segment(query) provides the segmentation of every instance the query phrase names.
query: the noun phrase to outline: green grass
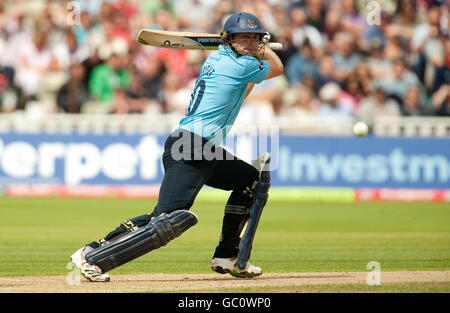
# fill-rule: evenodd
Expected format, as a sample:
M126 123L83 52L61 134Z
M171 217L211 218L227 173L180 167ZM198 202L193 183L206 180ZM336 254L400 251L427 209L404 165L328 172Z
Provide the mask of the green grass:
M277 200L270 200L263 213L254 244L251 261L263 267L265 272L308 272L367 271L366 266L369 261L378 261L382 271L403 270L450 270L450 205L443 203L364 203L298 202ZM107 199L17 198L0 197L0 276L43 275L64 275L68 272L66 266L72 253L84 244L102 237L126 219L152 211L156 203L152 200ZM209 264L216 245L219 239L225 201L210 201L198 199L191 210L198 215L199 223L180 237L167 245L119 268L112 270L112 274L151 273L210 273Z

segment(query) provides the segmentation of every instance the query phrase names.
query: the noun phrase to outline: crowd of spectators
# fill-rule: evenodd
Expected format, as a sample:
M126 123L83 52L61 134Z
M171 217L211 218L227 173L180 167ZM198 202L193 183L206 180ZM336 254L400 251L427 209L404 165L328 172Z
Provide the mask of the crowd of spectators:
M215 33L220 33L224 22L230 14L242 11L256 14L272 36L272 40L283 43L284 49L277 52L285 67L285 75L262 82L256 86L243 105L249 116L260 115L269 118L276 116L355 116L372 126L375 118L381 116L450 116L450 20L447 0L186 0L80 0L74 1L52 0L7 0L0 2L0 112L23 110L43 115L56 112L125 114L132 113L183 113L188 105L193 86L209 51L164 49L142 45L134 42L138 31L143 28Z

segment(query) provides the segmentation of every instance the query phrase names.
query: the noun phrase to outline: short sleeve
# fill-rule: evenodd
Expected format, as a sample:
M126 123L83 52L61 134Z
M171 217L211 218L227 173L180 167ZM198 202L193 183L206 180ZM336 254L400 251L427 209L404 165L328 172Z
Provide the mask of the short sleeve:
M264 61L265 60L260 61L254 58L248 58L246 63L245 66L243 75L242 79L244 83L254 83L258 84L264 80L268 73L270 68L268 62Z

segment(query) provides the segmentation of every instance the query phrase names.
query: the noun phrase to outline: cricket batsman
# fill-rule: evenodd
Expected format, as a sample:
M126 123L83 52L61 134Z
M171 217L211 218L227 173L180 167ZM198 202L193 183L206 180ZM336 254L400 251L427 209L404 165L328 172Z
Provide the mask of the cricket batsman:
M248 13L238 13L230 16L224 26L218 51L209 55L196 82L186 114L180 122L178 127L166 140L162 157L165 174L160 188L158 202L153 212L126 220L102 239L89 243L75 252L71 257L72 263L79 268L84 277L90 281L101 282L110 281L110 276L106 272L163 246L197 223L197 217L189 210L203 185L231 191L225 209L220 239L213 255L211 269L222 274L230 273L233 277L246 278L262 275L261 268L248 263L252 242L258 219L267 200L270 183L269 170L263 170L270 158L268 153L263 153L257 160L256 166L246 163L219 146L234 122L244 100L251 91L254 85L283 73L283 65L275 53L266 46L270 36L263 28L257 17Z

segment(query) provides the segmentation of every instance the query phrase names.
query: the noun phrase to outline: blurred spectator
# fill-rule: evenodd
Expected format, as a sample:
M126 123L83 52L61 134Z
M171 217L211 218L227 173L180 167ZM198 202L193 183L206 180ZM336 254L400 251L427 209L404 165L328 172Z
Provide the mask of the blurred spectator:
M397 0L397 6L395 14L393 15L392 22L386 26L389 35L397 35L403 38L403 40L407 41L411 40L417 20L416 13L416 0Z
M182 86L185 86L193 80L196 80L200 74L201 70L203 64L206 59L207 55L205 55L203 51L195 50L188 50L186 57L186 66L184 72L180 76Z
M141 0L139 6L139 11L142 13L154 16L156 15L156 13L162 10L169 12L171 15L175 15L175 13L172 2L168 0Z
M403 105L401 106L402 114L405 116L423 116L428 115L432 112L425 106L425 104L421 98L420 91L417 86L410 86L407 90L403 98Z
M98 49L94 49L94 51L90 54L88 58L80 64L84 67L85 71L84 85L89 89L89 79L94 68L103 63L103 62L100 58Z
M149 98L153 99L157 101L161 101L161 91L163 87L163 78L166 71L166 67L165 63L161 60L156 58L149 58L145 68L142 69L143 81L142 83L149 97Z
M298 48L298 53L294 54L288 59L285 71L287 77L290 84L294 84L301 83L303 78L307 74L311 74L315 77L319 77L319 68L314 57L314 53L312 48L308 40L304 40L306 41Z
M370 42L368 48L369 54L366 59L367 64L374 79L381 79L389 76L392 71L392 62L384 56L384 47L376 42Z
M70 74L68 82L62 86L58 92L57 97L57 103L58 107L62 112L71 113L80 113L81 108L84 103L88 101L89 97L89 93L87 87L84 82L85 81L86 71L84 67L80 64L74 63L69 67Z
M283 49L275 51L276 53L279 57L284 66L286 66L288 61L291 56L297 53L297 50L293 43L292 36L292 32L290 28L286 27L285 28L281 28L279 32L276 37L273 37L274 41L279 42L283 45Z
M252 91L245 100L241 109L240 113L237 118L237 122L243 125L253 125L256 123L269 124L274 123L274 119L279 116L284 116L286 108L284 94L288 89L288 83L286 79L282 77L275 77L255 85Z
M365 95L362 85L362 83L358 78L357 74L354 72L346 78L343 84L343 89L340 94L339 97L340 102L345 104L346 107L350 107L353 115L357 115L359 110L360 101Z
M77 45L82 45L87 44L90 30L94 26L93 23L92 18L89 13L88 11L83 11L80 15L80 24L76 24L71 27L71 31L74 35L76 40Z
M440 87L440 89L433 94L432 101L433 105L436 115L441 116L450 116L450 84L445 84Z
M0 69L0 112L5 113L12 112L21 107L23 108L23 101L21 104L21 95L20 91L13 83L13 69L8 67Z
M333 42L335 34L340 30L339 25L341 16L341 12L339 8L334 8L336 9L331 9L326 12L325 19L325 26L323 30L328 42L327 47L327 52L331 52L334 51L334 44Z
M99 65L94 68L89 79L89 90L90 94L93 98L101 103L101 105L98 109L105 112L109 110L113 99L115 90L119 88L127 88L130 84L130 74L128 70L123 68L121 63L120 56L113 52L107 59L106 62Z
M159 49L156 54L157 58L162 60L167 65L168 69L178 75L182 75L186 70L188 50L176 49Z
M315 53L321 53L324 45L321 34L314 26L307 24L307 17L306 13L303 8L297 7L292 8L289 14L292 25L292 38L294 46L298 48L303 47L306 41L307 41Z
M321 88L319 92L320 106L317 112L319 116L328 117L348 117L352 116L352 107L350 103L342 101L341 94L341 89L337 83L328 83Z
M4 45L0 54L0 65L13 68L15 72L19 66L23 55L27 53L33 39L32 33L29 29L25 28L25 23L26 13L24 7L19 5L9 11L4 11L3 15L5 19L1 28L2 36L5 40Z
M388 116L401 116L401 111L398 102L393 99L388 98L386 94L382 89L375 85L373 94L369 96L362 99L360 103L360 107L358 115L358 119L366 123L369 127L372 131L376 119Z
M189 100L194 86L189 86L188 88L184 88L181 84L181 80L179 75L173 72L169 71L164 74L163 78L162 93L161 97L162 101L162 113L175 112L185 114L187 108L189 104Z
M317 115L317 111L319 107L319 102L315 95L314 91L302 84L298 84L298 85L292 87L290 92L285 95L285 99L287 106L284 113L286 116L303 118L301 117L315 116Z
M209 29L212 24L211 16L213 12L213 7L217 4L218 0L185 0L183 1L174 1L173 3L176 15L181 29L188 29L195 32L204 30Z
M328 55L326 55L321 59L319 68L318 83L318 87L320 88L324 86L325 84L336 81L334 74L335 73L334 66L334 61L332 57Z
M253 116L262 115L266 115L272 117L280 114L282 109L278 106L281 96L281 92L284 88L284 82L277 78L267 80L255 85L252 91L245 100L245 105L248 109L250 106L254 108L253 112ZM258 111L266 111L265 113Z
M365 31L366 23L365 17L358 11L356 0L341 0L341 9L342 11L340 21L340 30L351 33L356 40L360 40L364 31Z
M374 77L373 76L372 71L368 64L366 62L362 62L357 65L357 66L354 72L357 81L359 82L360 86L361 93L364 97L369 95L372 91L372 87L371 85Z
M324 4L324 0L306 0L307 5L305 9L307 14L307 24L311 25L317 29L318 31L323 32L325 28L325 14L326 12Z
M401 107L405 114L420 114L449 115L450 53L448 1L440 0L375 0L381 8L379 23L369 23L369 0L188 0L184 1L162 0L79 0L80 12L73 11L65 0L49 1L2 0L0 4L0 103L2 111L7 112L24 109L34 114L42 115L56 111L73 112L146 113L183 113L204 60L211 51L192 51L164 49L137 44L134 40L140 28L221 33L224 22L229 15L238 11L247 11L258 16L272 36L272 41L283 43L283 50L276 51L285 66L285 77L257 85L242 108L248 111L248 123L260 118L270 118L287 114L298 116L319 114L363 117L367 124L379 115L395 113Z
M36 30L32 39L21 43L22 46L26 46L26 48L22 48L28 52L19 55L20 62L16 67L15 82L24 92L28 97L35 96L38 92L39 84L43 76L47 73L53 70L59 69L59 65L55 57L47 44L48 34L45 29L36 29Z
M398 59L394 62L393 67L392 76L387 78L377 80L376 83L379 83L382 89L390 96L394 97L401 103L407 90L412 86L420 86L420 82L415 74L407 69L403 60Z
M137 113L143 113L147 108L150 105L151 101L149 90L146 89L143 80L143 76L137 69L133 69L131 73L130 85L125 89L119 88L115 90L115 96L113 102L113 108L110 113L126 114Z
M441 15L440 0L432 3L428 9L427 17L427 21L415 27L413 33L410 45L413 59L413 68L419 79L427 85L430 85L425 81L431 79L427 77L427 67L433 67L438 68L442 66L445 51L445 47L439 39L439 35L441 32L447 35L446 41L448 38L448 21L444 27L441 23Z
M118 15L122 16L127 20L133 18L135 14L136 14L138 10L137 9L132 1L122 0L116 0L111 4L113 9L118 13Z
M368 25L363 32L361 40L358 43L361 50L367 54L370 54L370 50L373 48L379 48L383 49L386 45L387 38L386 37L387 28L390 27L390 16L384 11L380 11L380 23L378 24L376 23L372 25Z
M335 44L336 49L333 55L334 65L335 63L336 74L335 74L338 81L344 81L351 72L355 69L357 65L360 61L360 56L355 50L356 47L354 37L351 33L347 32L341 32L336 34L334 38Z
M113 40L117 38L120 38L126 41L128 45L131 45L135 40L130 31L129 26L129 19L132 19L137 11L135 7L123 0L119 0L116 2L112 3L112 13L110 17L112 19L112 23L108 25L111 27L110 32L111 39Z

